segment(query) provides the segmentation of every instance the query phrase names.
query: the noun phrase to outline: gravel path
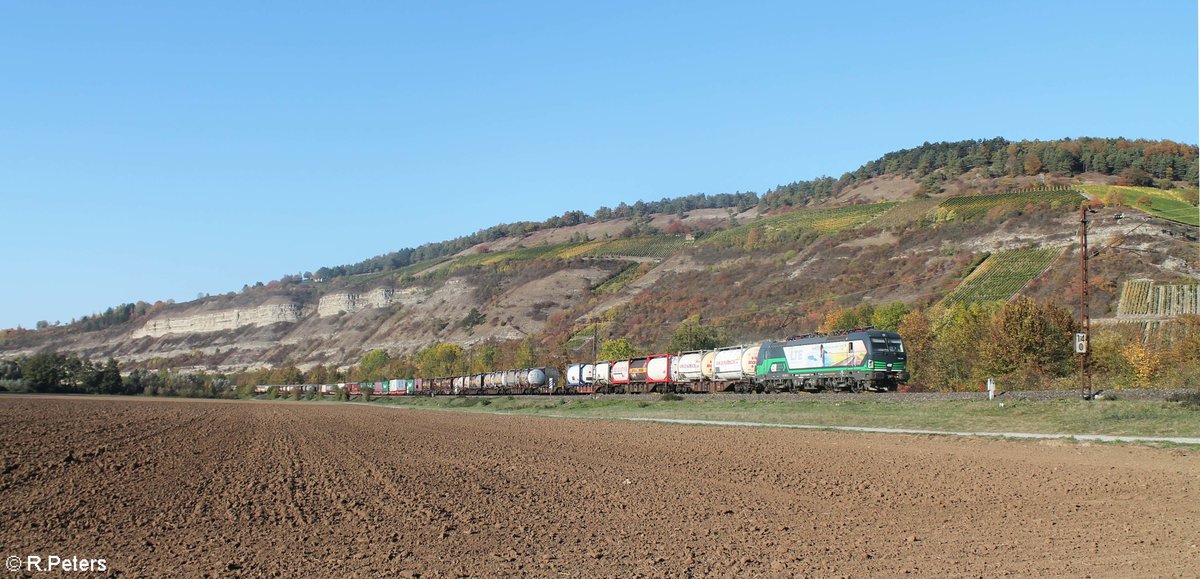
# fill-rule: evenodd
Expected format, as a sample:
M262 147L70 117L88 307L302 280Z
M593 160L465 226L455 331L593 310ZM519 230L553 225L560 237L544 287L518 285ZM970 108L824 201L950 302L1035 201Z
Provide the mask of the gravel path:
M1055 440L1074 440L1104 442L1135 442L1139 443L1158 442L1193 445L1200 445L1200 438L1178 437L1159 437L1086 434L1061 434L1009 432L963 431L946 431L894 428L842 426L811 425L695 419L651 418L624 418L629 421L695 425L782 428L894 434L936 435L1005 438Z

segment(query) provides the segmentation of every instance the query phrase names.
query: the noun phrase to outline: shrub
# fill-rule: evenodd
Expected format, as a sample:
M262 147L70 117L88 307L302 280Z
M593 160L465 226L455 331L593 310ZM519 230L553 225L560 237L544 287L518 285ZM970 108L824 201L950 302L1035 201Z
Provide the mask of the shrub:
M1133 342L1126 345L1122 350L1126 359L1132 367L1139 387L1150 387L1152 379L1158 374L1162 360L1161 354L1153 349L1139 342Z
M4 390L12 392L22 392L27 391L23 382L24 381L18 380L5 379L0 381L0 390Z

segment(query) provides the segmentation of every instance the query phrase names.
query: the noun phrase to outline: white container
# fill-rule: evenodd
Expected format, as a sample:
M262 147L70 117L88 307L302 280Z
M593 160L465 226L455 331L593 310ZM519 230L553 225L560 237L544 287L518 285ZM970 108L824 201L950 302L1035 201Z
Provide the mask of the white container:
M702 359L705 353L698 352L694 353L690 353L679 356L678 362L674 365L680 380L689 382L698 381L705 375L702 372Z
M716 351L716 354L713 361L713 375L715 380L740 380L743 376L741 356L743 351L740 346Z
M610 377L611 366L611 362L599 362L595 364L595 383L603 385L611 384L611 375Z
M536 368L529 370L527 379L529 386L540 387L546 385L546 372L540 368Z
M702 377L709 380L714 380L714 362L716 355L716 350L713 351L709 351L703 354L701 361L701 365Z
M663 356L649 359L646 366L647 382L667 382L670 377L670 370L669 357Z
M741 365L742 373L744 378L752 378L756 376L756 372L761 344L755 344L744 347L741 357Z
M629 383L629 361L626 360L614 362L612 365L610 377L612 383L617 384Z

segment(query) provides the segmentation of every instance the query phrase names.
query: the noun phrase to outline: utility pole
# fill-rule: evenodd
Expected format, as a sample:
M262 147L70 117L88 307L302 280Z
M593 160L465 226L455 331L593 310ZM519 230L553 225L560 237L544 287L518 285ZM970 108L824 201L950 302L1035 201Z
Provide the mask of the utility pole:
M1088 280L1088 263L1087 232L1089 204L1089 200L1085 200L1080 206L1080 270L1081 274L1080 295L1081 333L1076 335L1076 351L1080 356L1080 396L1086 400L1092 400L1092 394L1090 370L1090 318L1088 310L1089 297Z

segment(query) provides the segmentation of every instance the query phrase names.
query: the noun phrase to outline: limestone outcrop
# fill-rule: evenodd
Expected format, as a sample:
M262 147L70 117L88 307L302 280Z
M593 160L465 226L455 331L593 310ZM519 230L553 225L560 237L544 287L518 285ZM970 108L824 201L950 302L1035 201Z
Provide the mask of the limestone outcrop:
M131 338L136 339L146 337L158 337L174 334L185 334L215 332L233 330L248 326L264 326L281 322L296 323L306 316L304 305L288 302L282 303L268 303L253 307L216 310L185 315L156 317L132 333Z

